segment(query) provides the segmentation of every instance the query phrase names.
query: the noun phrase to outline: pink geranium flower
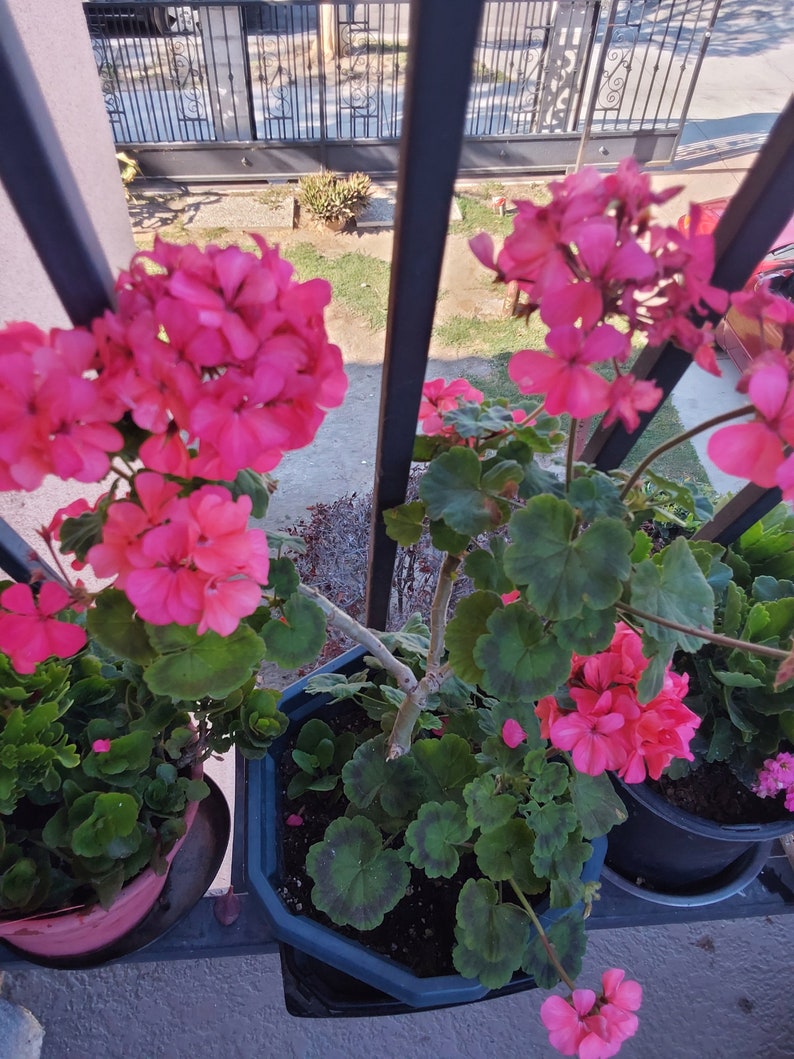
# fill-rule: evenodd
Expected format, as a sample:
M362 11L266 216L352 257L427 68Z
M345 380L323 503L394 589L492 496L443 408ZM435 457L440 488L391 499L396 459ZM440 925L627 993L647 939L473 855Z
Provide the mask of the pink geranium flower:
M9 656L14 667L21 674L34 673L36 664L52 656L67 658L79 651L86 644L85 630L79 626L58 620L55 615L70 605L70 597L63 587L52 582L43 582L36 598L28 584L17 584L5 589L0 596L0 649Z
M463 378L457 378L448 383L442 379L437 379L426 382L423 387L418 419L425 435L453 435L454 429L443 424L443 413L458 408L461 401L482 401L484 395Z

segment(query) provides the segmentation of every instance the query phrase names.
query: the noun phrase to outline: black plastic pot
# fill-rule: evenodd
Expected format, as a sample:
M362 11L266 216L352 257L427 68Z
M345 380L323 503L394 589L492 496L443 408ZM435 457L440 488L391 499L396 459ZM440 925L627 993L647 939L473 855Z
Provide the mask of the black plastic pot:
M748 884L762 868L774 839L794 830L794 813L784 820L764 824L722 825L681 810L644 784L628 785L614 775L610 777L628 812L628 820L610 832L606 860L610 881L635 895L656 903L709 904L731 896Z
M490 992L478 980L464 978L457 974L420 978L404 966L325 926L289 910L279 894L281 874L281 835L283 814L278 773L279 761L293 733L289 731L275 742L263 761L250 763L247 811L247 869L251 890L261 902L276 939L414 1009L424 1009L470 1002L484 998ZM279 707L298 725L328 705L329 697L308 695L305 690L308 677L293 685L284 693ZM349 674L359 669L365 652L363 648L355 648L317 671ZM606 850L606 839L595 839L593 843L593 855L584 867L583 881L595 881L599 877ZM554 910L540 917L544 925L549 925L566 910ZM535 984L527 977L522 988L530 988Z

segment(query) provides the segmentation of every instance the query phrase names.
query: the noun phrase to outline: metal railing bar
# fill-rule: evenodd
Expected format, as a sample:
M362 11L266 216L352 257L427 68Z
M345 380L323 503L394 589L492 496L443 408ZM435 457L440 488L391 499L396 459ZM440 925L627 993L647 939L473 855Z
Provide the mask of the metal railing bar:
M394 243L382 383L370 541L366 623L375 628L385 629L397 543L386 536L382 511L404 501L411 465L413 444L435 308L449 212L463 136L463 127L476 37L483 0L457 0L454 19L450 19L448 0L413 0L408 31L412 42L407 78L400 155Z

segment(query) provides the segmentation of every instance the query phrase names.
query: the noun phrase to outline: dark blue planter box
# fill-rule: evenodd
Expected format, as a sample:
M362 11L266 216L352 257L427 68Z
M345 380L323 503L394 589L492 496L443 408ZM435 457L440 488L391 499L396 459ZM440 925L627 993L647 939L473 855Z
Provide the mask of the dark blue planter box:
M247 809L247 870L252 890L260 900L277 939L413 1008L428 1008L476 1001L490 994L478 980L454 975L420 978L402 965L302 915L296 915L286 907L278 893L281 871L280 837L283 815L277 765L294 731L292 725L299 725L330 702L329 696L309 696L305 690L308 677L293 685L284 693L280 707L292 722L287 733L274 743L268 755L260 761L250 763ZM355 648L317 671L351 673L359 669L365 652L364 648ZM598 880L606 850L606 839L593 840L593 855L585 866L582 877L585 882ZM540 918L548 926L565 911L555 910ZM532 978L522 978L524 988L534 988ZM514 981L504 989L513 992L518 984Z

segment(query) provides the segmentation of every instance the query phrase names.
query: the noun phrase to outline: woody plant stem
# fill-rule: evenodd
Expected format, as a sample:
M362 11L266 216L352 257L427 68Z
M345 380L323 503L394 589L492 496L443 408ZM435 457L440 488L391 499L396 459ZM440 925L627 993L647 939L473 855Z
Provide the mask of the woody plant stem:
M351 617L315 589L301 583L297 590L317 605L337 629L366 648L394 678L398 686L406 695L399 708L393 729L387 743L387 760L394 760L409 752L413 730L429 695L437 691L450 672L449 665L439 665L437 660L420 681L409 667L397 659L385 646L376 634ZM431 635L431 645L435 643L440 656L439 641L443 650L443 634L453 575L460 561L458 557L446 556L440 572L432 609L434 619L441 624L440 641Z

